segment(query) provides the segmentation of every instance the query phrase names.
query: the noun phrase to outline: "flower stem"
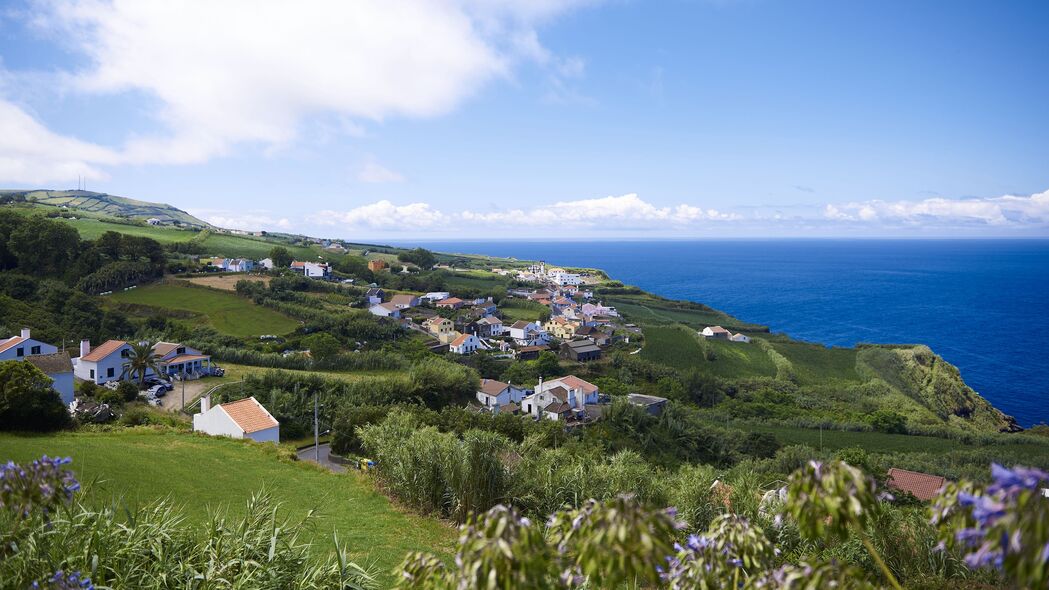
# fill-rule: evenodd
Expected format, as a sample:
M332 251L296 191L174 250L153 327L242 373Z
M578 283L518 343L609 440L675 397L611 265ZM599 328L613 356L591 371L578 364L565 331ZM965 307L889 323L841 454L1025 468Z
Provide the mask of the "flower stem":
M891 572L873 545L869 540L865 534L861 532L860 534L860 538L866 548L892 586L897 590L904 590Z

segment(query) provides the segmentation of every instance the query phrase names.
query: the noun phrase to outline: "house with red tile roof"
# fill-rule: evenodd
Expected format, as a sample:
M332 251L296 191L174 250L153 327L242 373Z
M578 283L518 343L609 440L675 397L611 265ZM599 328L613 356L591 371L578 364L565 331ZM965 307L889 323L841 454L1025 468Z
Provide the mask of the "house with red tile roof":
M463 333L449 343L449 351L461 355L467 355L476 352L482 344L475 334Z
M246 438L260 442L279 443L279 423L253 396L237 401L211 406L210 396L204 396L201 400L201 412L194 415L193 420L194 431L216 436L227 436L233 438Z
M7 360L21 360L28 356L46 354L52 354L58 352L57 347L31 338L31 330L28 328L23 328L18 336L13 336L5 340L0 341L0 361Z
M940 489L945 485L946 481L945 477L895 468L889 468L887 485L895 489L908 492L923 501L928 501L936 497Z
M75 376L82 380L91 381L100 385L110 381L116 381L125 376L128 369L128 357L132 348L125 340L109 340L93 348L88 340L82 340L80 344L80 356L73 360Z

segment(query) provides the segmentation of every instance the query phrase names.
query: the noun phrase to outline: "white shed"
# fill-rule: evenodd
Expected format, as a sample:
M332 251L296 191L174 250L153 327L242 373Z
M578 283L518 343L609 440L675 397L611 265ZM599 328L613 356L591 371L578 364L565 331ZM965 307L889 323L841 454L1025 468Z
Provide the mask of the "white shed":
M216 436L228 436L234 438L248 438L258 442L279 442L279 422L253 397L211 407L209 395L201 398L201 412L193 416L194 431Z

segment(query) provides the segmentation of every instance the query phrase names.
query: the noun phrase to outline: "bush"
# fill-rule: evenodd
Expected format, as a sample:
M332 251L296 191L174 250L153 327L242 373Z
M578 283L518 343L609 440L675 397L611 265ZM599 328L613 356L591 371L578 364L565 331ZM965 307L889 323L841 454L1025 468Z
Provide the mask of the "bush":
M137 385L131 381L121 381L116 390L117 393L124 402L128 402L137 401L139 394L139 390Z
M907 421L906 417L895 412L887 410L878 410L869 416L869 422L874 429L878 431L888 433L903 434L907 434Z
M52 379L29 362L17 361L2 361L0 365L0 430L11 431L53 431L70 425L70 417L59 395L52 387Z
M110 407L115 408L123 406L125 400L123 396L119 391L102 387L95 395L96 402L108 404Z

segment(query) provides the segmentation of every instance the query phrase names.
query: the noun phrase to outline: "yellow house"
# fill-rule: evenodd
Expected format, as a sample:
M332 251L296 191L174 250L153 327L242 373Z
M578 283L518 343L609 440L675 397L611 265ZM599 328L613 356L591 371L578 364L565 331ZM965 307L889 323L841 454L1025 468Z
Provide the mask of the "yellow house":
M574 337L579 324L564 317L559 316L549 319L543 327L547 333L561 340L567 340Z
M458 334L454 329L454 323L449 319L438 316L434 316L423 323L424 328L436 337L441 343L446 343L455 338Z

